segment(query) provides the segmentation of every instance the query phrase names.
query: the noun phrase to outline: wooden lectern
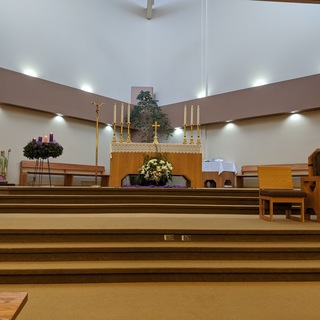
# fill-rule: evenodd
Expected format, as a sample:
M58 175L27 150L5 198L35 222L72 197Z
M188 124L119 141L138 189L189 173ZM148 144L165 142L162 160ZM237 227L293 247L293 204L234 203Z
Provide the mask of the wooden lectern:
M168 160L172 163L174 175L179 175L183 176L190 181L190 187L195 188L202 188L202 150L201 145L167 144L135 143L122 143L116 142L111 144L109 187L121 187L121 182L126 176L131 174L136 175L139 169L143 164L144 159L144 155L154 156L158 153L163 153L167 155Z

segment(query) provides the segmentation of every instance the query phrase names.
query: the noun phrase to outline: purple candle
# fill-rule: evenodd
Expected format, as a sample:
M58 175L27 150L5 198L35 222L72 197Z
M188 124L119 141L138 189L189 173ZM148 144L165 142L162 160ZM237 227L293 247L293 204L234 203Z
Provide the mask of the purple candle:
M53 142L53 133L51 132L49 136L49 142Z
M38 142L41 143L42 143L42 137L40 135L38 138Z

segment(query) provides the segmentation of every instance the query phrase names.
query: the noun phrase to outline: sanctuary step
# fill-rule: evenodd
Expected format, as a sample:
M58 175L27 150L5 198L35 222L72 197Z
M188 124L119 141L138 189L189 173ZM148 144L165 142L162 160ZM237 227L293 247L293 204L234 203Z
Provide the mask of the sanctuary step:
M0 262L56 261L91 261L162 260L264 260L320 260L320 242L236 242L232 241L228 242L195 242L191 240L192 236L189 235L189 242L120 242L72 242L66 243L60 242L36 243L1 243L0 248Z
M152 213L213 214L252 214L257 215L259 211L258 196L257 190L249 190L243 191L243 189L237 193L233 190L225 189L201 189L157 188L8 188L0 191L0 213L32 213L43 214L47 213L56 214L70 214L74 213L78 214L93 213L105 214L116 213Z
M314 220L303 223L285 219L284 215L278 215L273 223L258 219L258 190L198 189L82 188L0 188L0 214L2 222L0 228L0 284L75 283L117 282L202 281L320 281L320 224Z
M161 194L157 195L149 194L142 194L112 195L108 194L104 195L94 195L88 194L84 196L82 195L8 195L2 196L0 193L0 199L2 204L46 204L50 203L59 204L75 204L79 205L84 204L114 204L118 203L129 204L154 204L155 202L163 204L181 204L183 205L188 204L193 205L197 204L206 205L226 205L224 204L233 205L257 205L257 197L251 196L251 197L223 195L198 195L192 196L180 195L167 195Z
M132 282L206 282L210 281L219 282L225 282L230 281L234 282L287 281L320 281L320 260L208 260L198 261L200 260L158 260L136 261L80 261L34 262L5 262L0 264L0 284L39 284L62 283L83 283Z
M157 203L152 204L148 203L134 203L98 204L8 204L2 203L0 206L0 213L26 213L43 214L47 213L56 214L91 214L128 213L132 214L147 213L155 213L168 214L172 213L179 214L230 214L230 213L237 214L257 214L258 210L258 205L222 205L214 204L210 205L194 204L179 204Z
M215 196L258 197L259 191L255 188L195 188L182 188L150 187L146 188L140 187L120 188L102 187L98 188L82 187L18 187L20 186L12 187L5 186L0 189L0 195L67 195L111 195L115 196L126 195L142 195L140 194L158 196L162 195L169 196L177 195L175 196Z

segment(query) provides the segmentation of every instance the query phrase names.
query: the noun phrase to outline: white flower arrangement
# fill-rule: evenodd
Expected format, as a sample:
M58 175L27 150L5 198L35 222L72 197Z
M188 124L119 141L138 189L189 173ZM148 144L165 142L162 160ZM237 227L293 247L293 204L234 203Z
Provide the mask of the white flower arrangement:
M157 185L164 185L170 180L172 180L172 172L173 168L171 163L166 159L166 157L159 153L155 158L151 158L148 156L145 157L143 166L139 169L140 179L141 184L144 185L149 183L153 183Z

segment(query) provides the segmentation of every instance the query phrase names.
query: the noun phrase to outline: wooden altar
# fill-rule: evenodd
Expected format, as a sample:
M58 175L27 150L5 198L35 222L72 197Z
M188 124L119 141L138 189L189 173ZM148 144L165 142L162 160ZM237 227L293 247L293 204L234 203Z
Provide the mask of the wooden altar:
M203 187L202 176L202 150L201 145L167 144L134 143L116 142L111 144L110 153L110 169L109 186L114 187L121 187L121 182L128 174L138 174L138 170L143 164L143 157L147 154L151 156L156 155L156 153L166 153L168 160L172 163L173 169L173 174L183 176L190 181L190 187L195 188L199 188Z

